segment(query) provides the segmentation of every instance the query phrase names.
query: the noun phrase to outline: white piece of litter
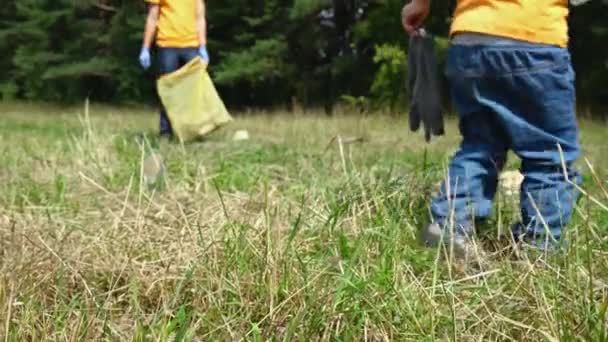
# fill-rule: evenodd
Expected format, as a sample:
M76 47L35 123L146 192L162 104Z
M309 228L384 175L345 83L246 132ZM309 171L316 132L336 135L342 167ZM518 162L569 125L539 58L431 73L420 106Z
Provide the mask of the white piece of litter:
M235 132L233 139L233 141L243 141L251 139L247 130L239 130Z

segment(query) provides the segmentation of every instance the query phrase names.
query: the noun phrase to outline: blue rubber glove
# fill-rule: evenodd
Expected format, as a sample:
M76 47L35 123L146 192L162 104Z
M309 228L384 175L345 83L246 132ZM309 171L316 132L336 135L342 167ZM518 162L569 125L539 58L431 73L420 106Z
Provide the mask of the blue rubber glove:
M210 59L209 56L208 52L206 48L206 46L203 46L199 47L199 54L201 58L202 58L205 63L209 64Z
M148 48L142 48L139 57L139 61L141 66L146 70L151 66L151 59L150 52Z

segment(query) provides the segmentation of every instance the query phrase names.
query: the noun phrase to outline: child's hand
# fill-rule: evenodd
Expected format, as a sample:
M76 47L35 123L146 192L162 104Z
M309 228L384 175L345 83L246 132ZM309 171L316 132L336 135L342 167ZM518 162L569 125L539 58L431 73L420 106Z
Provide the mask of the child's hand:
M430 0L412 0L409 4L405 5L402 11L402 23L403 27L410 35L414 35L421 26L429 14L430 10Z

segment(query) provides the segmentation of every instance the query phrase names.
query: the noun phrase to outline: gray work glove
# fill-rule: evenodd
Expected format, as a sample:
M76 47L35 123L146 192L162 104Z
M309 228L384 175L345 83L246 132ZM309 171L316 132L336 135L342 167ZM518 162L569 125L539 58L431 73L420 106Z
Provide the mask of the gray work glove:
M422 30L420 34L411 36L410 39L408 57L408 86L410 101L410 113L409 117L410 129L415 132L420 128L421 122L424 127L426 142L430 141L432 135L439 136L444 134L444 128L443 111L437 69L437 63L434 48L434 38Z

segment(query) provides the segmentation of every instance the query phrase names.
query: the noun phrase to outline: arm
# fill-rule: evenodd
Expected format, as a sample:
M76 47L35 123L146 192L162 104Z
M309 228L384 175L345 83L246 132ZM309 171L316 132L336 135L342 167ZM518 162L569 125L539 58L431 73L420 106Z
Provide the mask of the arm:
M197 28L199 43L200 47L205 47L207 44L207 33L206 12L206 8L204 0L198 0L197 3L196 13L197 23Z
M402 14L402 24L405 30L410 34L414 34L422 25L430 12L430 8L431 0L410 0L412 1L403 7Z
M143 42L139 57L140 64L144 69L148 69L151 65L150 48L154 39L160 10L158 4L150 4L149 7L146 23L144 34Z
M160 10L158 4L150 4L149 7L145 28L142 48L150 49L155 36L158 20Z

